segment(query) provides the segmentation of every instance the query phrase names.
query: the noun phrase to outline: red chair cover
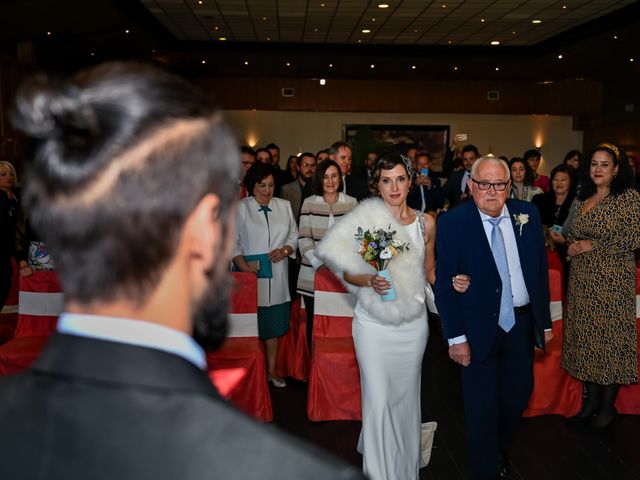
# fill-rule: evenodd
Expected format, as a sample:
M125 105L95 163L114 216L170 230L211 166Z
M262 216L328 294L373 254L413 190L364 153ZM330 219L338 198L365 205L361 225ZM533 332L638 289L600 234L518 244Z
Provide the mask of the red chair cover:
M7 375L16 373L28 367L38 356L44 347L49 336L55 329L62 306L62 298L61 287L55 271L39 271L29 276L19 278L19 311L15 337L0 347L0 375Z
M306 311L299 295L291 302L290 325L290 329L286 334L279 338L277 359L276 367L278 375L285 377L292 377L298 380L307 380L309 375L310 360L307 342L306 328Z
M582 384L560 368L560 358L563 334L562 321L554 321L553 326L554 339L548 347L546 356L537 351L534 366L534 389L525 416L531 416L547 414L558 414L566 416L571 416L577 413L581 406ZM621 387L616 403L616 407L619 413L628 414L640 414L640 384L634 384ZM558 271L550 270L550 286L552 303L559 298L559 290L561 286L561 278ZM636 298L637 305L636 309L638 317L640 314L640 268L637 273ZM639 343L638 348L640 363L640 317L637 326Z
M313 421L330 420L361 420L361 396L359 371L351 331L353 300L330 270L321 267L315 274L315 305L313 335L313 343L307 405L308 418Z
M224 397L246 413L263 421L271 421L273 417L271 400L266 379L266 370L264 352L258 339L257 322L257 277L250 273L232 272L236 284L232 291L229 336L221 348L207 354L209 377Z

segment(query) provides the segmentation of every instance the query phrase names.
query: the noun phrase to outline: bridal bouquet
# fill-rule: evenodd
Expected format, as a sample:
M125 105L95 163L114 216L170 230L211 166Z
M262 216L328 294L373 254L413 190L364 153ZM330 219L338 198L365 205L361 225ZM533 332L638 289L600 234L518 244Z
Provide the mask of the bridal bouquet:
M389 262L400 253L409 249L409 244L400 242L394 239L397 232L392 230L390 225L387 230L379 227L375 227L370 230L364 230L359 226L354 238L360 242L360 247L357 253L368 263L378 270L378 275L385 277L388 281L392 281L387 268ZM395 292L392 286L382 298L384 300L395 300Z

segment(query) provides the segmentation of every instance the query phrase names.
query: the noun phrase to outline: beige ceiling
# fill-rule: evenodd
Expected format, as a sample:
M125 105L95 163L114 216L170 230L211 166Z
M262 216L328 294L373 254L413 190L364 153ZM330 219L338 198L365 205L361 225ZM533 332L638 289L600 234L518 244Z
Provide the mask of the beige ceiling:
M352 0L140 0L143 5L178 39L186 41L219 41L221 37L233 42L269 42L323 44L446 45L485 46L496 40L506 46L532 46L570 29L613 12L634 2L634 0L569 0L565 1L543 0L495 0L491 1L475 0L389 0L385 9L378 8L381 1ZM537 25L532 20L542 20ZM371 33L362 33L367 28Z

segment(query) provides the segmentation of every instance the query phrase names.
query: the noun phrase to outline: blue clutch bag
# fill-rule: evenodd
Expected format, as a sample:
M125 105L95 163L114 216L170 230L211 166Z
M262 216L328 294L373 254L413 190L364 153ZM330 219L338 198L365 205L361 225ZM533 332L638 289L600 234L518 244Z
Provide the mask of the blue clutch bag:
M247 255L243 256L246 262L251 263L258 262L257 278L272 278L272 265L269 259L267 253L261 254Z

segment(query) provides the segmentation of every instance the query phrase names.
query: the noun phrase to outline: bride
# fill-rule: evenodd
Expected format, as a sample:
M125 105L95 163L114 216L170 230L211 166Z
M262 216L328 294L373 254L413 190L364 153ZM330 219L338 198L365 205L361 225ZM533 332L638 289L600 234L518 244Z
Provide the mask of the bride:
M338 276L357 299L352 327L352 331L361 378L363 423L358 448L363 455L363 472L371 480L409 480L418 478L421 428L420 393L421 367L428 336L427 312L425 302L433 306L433 294L429 284L435 281L434 243L436 226L433 218L409 208L406 201L413 174L409 159L400 155L388 155L377 162L372 184L381 197L363 201L327 232L316 253ZM381 276L358 254L359 242L354 238L359 226L365 231L376 226L396 232L395 239L410 246L389 262L390 282ZM454 279L454 288L463 293L468 286L468 278L459 274ZM396 300L382 302L381 297L392 285L397 295Z

